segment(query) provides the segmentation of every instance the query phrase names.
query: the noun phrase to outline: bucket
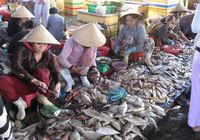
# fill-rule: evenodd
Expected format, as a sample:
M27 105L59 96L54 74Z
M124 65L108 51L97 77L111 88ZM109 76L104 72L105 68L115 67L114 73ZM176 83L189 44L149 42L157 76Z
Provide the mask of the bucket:
M106 14L111 14L115 13L116 9L116 6L114 5L107 5L106 8Z
M96 9L97 5L95 4L87 4L88 8L88 12L91 13L96 13Z

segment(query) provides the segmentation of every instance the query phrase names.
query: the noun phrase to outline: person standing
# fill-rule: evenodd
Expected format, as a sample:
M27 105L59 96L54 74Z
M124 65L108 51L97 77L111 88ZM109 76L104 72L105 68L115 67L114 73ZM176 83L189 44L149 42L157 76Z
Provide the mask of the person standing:
M199 103L200 97L200 85L199 87L200 79L200 25L199 27L200 23L200 3L198 3L195 15L194 16L191 26L193 33L197 33L197 34L194 40L194 45L196 46L196 50L194 55L192 67L192 79L191 77L192 84L191 95L189 112L188 119L188 125L192 128L194 132L200 132L200 101Z
M66 25L64 17L63 17L58 14L58 9L54 7L51 7L49 11L50 15L48 19L47 26L47 28L52 35L59 41L64 37L64 32L66 29Z
M34 0L34 12L36 24L40 24L41 23L46 27L49 14L50 4L50 0Z
M21 0L22 5L26 7L32 14L33 12L33 1L31 0Z

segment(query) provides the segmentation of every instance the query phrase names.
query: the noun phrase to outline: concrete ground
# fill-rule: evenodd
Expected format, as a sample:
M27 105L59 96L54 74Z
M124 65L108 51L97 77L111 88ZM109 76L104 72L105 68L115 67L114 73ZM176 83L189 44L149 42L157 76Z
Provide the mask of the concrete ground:
M183 106L179 109L175 110L170 110L164 118L158 122L158 126L160 129L160 131L156 132L153 130L144 135L149 139L147 140L200 140L200 134L194 134L191 128L187 125L187 121L188 115L189 106Z

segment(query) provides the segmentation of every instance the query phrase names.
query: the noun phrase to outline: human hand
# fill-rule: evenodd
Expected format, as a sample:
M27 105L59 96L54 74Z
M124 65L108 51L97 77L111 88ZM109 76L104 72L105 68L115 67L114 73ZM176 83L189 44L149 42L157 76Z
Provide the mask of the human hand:
M54 95L57 99L59 96L59 95L61 88L61 83L59 82L55 85L54 90L54 92L58 94L54 94Z
M48 86L43 82L36 79L32 79L31 82L32 83L36 86L39 87L40 90L44 93L46 93L46 91L48 88Z
M121 42L122 46L124 46L129 42L125 39L121 41L123 42L122 43Z
M74 73L81 75L86 75L87 74L87 70L86 69L82 67L72 66L71 71Z
M77 67L76 66L72 66L70 69L71 72L73 73L77 73L78 75L78 71L79 71Z

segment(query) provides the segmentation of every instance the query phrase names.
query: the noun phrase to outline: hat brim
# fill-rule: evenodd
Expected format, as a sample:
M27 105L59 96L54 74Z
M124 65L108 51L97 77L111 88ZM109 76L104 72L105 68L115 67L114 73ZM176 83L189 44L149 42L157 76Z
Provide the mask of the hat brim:
M141 14L137 12L125 12L121 14L120 17L120 23L125 23L125 17L129 15L130 15L140 20L143 20L145 17Z
M37 26L24 37L19 41L22 42L37 43L51 44L60 45L60 44L54 37L44 26L40 24L40 25Z
M192 12L190 10L185 7L181 4L179 4L181 3L177 4L177 6L173 8L170 12L171 13L185 12Z
M81 45L83 45L85 47L99 47L105 44L106 43L106 39L102 32L98 29L95 23L89 23L84 25L83 25L77 29L72 32L72 38Z

